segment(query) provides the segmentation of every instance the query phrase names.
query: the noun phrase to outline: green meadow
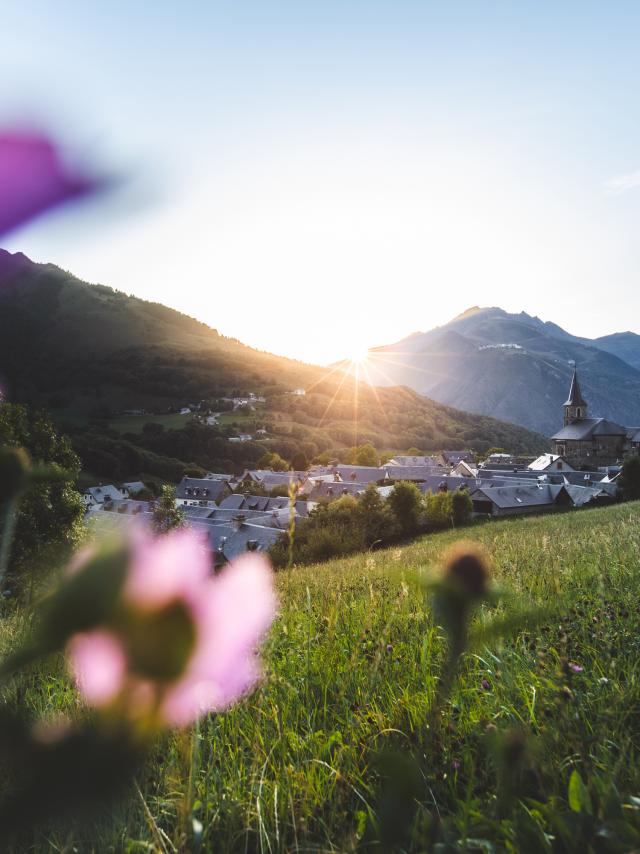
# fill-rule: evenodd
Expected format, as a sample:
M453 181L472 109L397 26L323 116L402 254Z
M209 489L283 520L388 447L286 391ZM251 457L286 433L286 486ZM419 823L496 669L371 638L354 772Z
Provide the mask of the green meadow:
M33 834L30 851L236 851L240 852L331 851L629 851L640 847L640 506L639 502L589 511L481 524L464 530L464 537L483 544L493 561L493 578L504 594L494 613L484 606L475 619L477 628L525 609L537 611L529 625L518 624L502 639L486 631L485 641L466 653L447 695L437 700L446 648L443 632L435 623L419 579L438 568L442 553L460 537L455 531L428 536L404 546L278 573L281 610L264 651L265 673L260 689L227 713L209 717L192 730L164 737L121 805L95 824ZM19 678L5 692L19 691L34 715L85 714L60 664ZM5 647L23 619L18 613L5 623Z

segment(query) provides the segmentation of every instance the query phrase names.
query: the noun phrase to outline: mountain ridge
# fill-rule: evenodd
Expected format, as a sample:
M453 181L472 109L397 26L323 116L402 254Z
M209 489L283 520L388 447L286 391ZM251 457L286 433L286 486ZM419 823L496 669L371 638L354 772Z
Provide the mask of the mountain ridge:
M491 415L549 435L562 425L562 403L565 399L574 362L578 364L582 385L592 414L609 418L626 426L640 423L640 337L632 333L620 333L593 340L573 335L551 321L544 321L525 312L509 313L498 307L472 307L445 324L423 333L415 333L395 343L373 348L367 361L367 370L372 382L381 386L402 384L443 403L468 411Z

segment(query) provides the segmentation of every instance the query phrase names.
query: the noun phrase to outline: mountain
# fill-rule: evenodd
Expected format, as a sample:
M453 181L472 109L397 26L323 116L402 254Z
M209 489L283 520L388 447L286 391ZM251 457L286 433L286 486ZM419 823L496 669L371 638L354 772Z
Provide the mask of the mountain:
M426 333L416 333L394 344L375 348L369 354L366 366L368 379L381 386L402 384L443 403L474 412L488 414L549 435L556 431L562 424L562 404L566 398L574 361L578 364L581 385L592 415L606 417L624 425L640 425L640 337L628 332L593 341L574 336L555 324L524 313L510 314L499 308L474 307L443 326Z
M404 450L412 446L427 450L504 446L521 453L535 453L545 448L545 438L517 426L455 410L405 388L376 389L327 369L258 351L170 308L133 297L103 285L88 285L52 264L35 264L25 256L0 250L0 384L12 399L46 407L65 423L95 424L113 439L112 417L126 408L162 413L196 402L255 393L268 399L258 418L269 425L269 439L233 448L234 454L218 445L213 458L219 465L222 453L235 464L256 460L267 448L290 457L298 447L308 456L371 440L378 449ZM181 460L196 460L192 436L171 442L171 454ZM198 465L213 465L210 458L200 456ZM289 393L299 387L307 390L303 397Z
M595 339L593 343L600 349L615 355L635 368L640 370L640 335L628 331L621 333L616 333Z

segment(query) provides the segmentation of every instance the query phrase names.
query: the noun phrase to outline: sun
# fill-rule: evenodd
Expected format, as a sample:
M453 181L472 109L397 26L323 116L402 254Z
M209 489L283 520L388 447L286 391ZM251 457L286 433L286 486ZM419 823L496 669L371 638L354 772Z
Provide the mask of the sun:
M350 354L349 358L350 362L356 365L360 365L364 363L367 359L369 355L369 352L367 348L361 346L359 347L354 347Z

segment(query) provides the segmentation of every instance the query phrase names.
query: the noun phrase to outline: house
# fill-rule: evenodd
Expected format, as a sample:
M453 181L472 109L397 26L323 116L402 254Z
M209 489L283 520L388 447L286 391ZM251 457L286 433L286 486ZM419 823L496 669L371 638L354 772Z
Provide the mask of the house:
M180 506L191 504L206 506L215 506L231 492L229 484L226 480L216 480L209 478L193 478L185 476L176 489L176 504Z
M106 502L116 501L124 499L125 495L113 485L90 487L85 490L82 497L85 505L88 509L97 505L102 505Z
M240 433L237 437L233 437L229 438L229 442L236 443L247 442L252 440L252 434Z
M526 467L531 471L542 472L555 471L576 471L562 456L549 453L544 453Z
M482 486L471 493L474 514L496 517L534 513L553 512L573 508L573 502L564 485L532 484L533 485Z
M465 477L477 477L478 473L478 467L464 460L460 460L456 465L452 467L450 474L454 476Z

